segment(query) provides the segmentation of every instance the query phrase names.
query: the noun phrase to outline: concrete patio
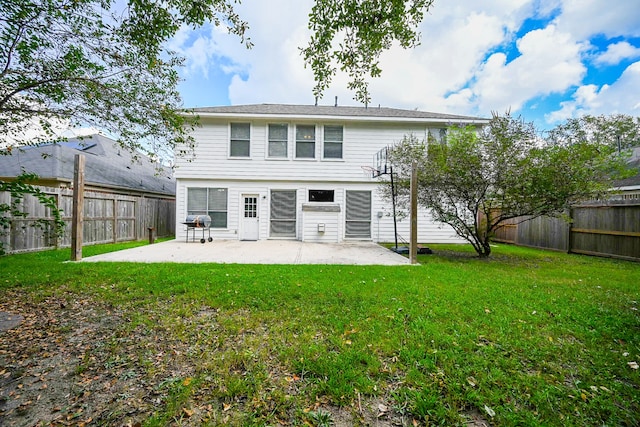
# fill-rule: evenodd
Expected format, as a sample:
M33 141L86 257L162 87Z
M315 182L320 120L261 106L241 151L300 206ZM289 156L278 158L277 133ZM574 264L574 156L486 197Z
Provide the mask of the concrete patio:
M358 265L409 265L408 259L372 242L322 243L313 243L285 240L240 241L236 240L216 240L202 244L198 242L173 240L85 258L82 262L133 262L156 263L168 262L181 263L270 264L335 264Z

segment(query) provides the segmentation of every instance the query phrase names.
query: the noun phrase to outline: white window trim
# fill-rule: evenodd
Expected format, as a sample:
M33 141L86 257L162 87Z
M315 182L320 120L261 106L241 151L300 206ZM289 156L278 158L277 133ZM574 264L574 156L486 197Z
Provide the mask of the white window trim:
M252 137L254 132L253 123L246 121L229 121L227 128L227 158L230 160L246 160L252 158ZM231 124L249 124L249 156L231 156Z
M292 129L296 126L289 122L279 122L275 121L266 123L265 128L265 160L274 161L290 161L291 159L292 148ZM287 125L287 152L285 157L277 157L269 156L269 125ZM295 138L294 134L293 138Z
M345 142L346 127L344 124L336 123L327 123L322 125L322 145L321 152L322 158L321 156L322 161L329 162L345 162ZM341 126L343 130L342 145L342 157L339 158L325 157L325 140L324 138L325 134L324 130L326 126L335 126L333 127Z
M315 162L319 160L318 151L319 141L320 143L319 139L318 124L313 124L297 123L293 126L295 127L293 134L293 158L297 161L311 161ZM298 126L314 126L314 157L311 158L307 157L297 157L297 130Z

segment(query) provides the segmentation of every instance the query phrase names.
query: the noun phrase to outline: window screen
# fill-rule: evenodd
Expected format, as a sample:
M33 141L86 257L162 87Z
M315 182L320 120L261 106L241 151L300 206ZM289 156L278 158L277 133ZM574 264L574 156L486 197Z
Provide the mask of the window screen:
M349 238L371 238L371 191L346 191L346 213L345 236Z
M270 215L270 237L296 237L296 190L271 190Z

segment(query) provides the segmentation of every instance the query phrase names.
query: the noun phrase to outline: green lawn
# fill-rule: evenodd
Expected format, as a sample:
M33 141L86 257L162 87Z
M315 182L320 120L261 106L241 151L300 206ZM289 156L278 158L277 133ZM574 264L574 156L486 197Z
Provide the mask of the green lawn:
M640 364L640 264L506 246L495 247L490 260L476 259L470 247L429 245L437 254L418 256L419 266L341 266L90 263L64 263L70 252L65 250L0 257L0 309L35 310L58 319L43 326L76 360L75 371L68 379L85 409L65 416L107 425L136 420L145 425L393 425L464 425L471 420L503 426L601 426L640 425L640 373L633 361ZM85 256L115 249L107 245L85 248ZM86 336L85 348L74 350L78 337ZM108 384L127 389L108 396ZM9 350L0 346L0 363ZM44 344L25 357L35 357ZM99 402L91 402L91 396L103 396ZM79 325L88 328L78 335Z

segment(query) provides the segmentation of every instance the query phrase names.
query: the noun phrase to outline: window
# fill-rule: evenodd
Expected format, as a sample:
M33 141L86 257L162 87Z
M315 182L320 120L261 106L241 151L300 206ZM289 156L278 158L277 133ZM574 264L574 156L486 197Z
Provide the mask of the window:
M350 238L371 238L371 191L346 191L346 214L345 237Z
M315 158L315 125L298 125L296 128L296 158Z
M324 126L324 158L332 159L342 159L343 135L343 126Z
M231 123L230 128L230 157L250 157L250 123Z
M268 157L277 158L287 158L288 128L288 124L268 124Z
M309 202L334 202L334 190L309 190Z
M296 190L271 190L270 213L270 237L296 237Z
M212 221L211 228L227 228L227 188L187 188L187 215L209 215Z

